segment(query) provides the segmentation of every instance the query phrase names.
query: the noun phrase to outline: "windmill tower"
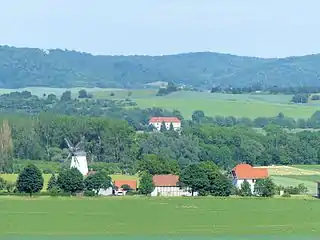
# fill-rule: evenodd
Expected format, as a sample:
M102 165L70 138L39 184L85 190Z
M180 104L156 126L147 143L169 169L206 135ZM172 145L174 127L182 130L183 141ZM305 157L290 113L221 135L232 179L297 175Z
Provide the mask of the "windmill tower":
M84 149L84 138L82 137L81 141L77 144L74 146L68 138L65 138L65 140L69 148L69 152L70 152L66 160L67 161L71 156L71 161L70 168L77 168L83 175L87 175L88 171L88 165L86 155L86 153Z

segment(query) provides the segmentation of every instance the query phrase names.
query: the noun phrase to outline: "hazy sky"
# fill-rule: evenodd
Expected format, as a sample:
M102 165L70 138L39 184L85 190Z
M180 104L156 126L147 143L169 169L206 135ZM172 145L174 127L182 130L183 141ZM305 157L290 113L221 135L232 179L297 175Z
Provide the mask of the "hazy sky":
M7 0L0 0L0 44L45 48L62 48L71 49L99 54L139 54L158 55L185 52L207 51L231 53L241 55L269 57L280 57L294 55L302 55L320 52L320 0L171 0Z

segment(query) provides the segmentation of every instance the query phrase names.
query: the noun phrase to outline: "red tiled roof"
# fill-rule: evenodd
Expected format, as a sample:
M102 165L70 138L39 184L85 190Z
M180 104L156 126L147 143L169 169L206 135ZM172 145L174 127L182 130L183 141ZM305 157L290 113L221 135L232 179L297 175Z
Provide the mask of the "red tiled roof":
M182 122L176 117L153 117L148 121L151 123L160 123L165 122L165 123L167 122L178 123Z
M234 172L235 176L239 179L260 179L267 178L268 176L268 170L265 168L253 168L251 165L247 164L238 164L232 171Z
M136 188L137 190L137 181L135 180L115 180L114 183L115 186L119 188L120 188L124 185L129 185L131 189L135 190Z
M167 174L169 175L154 175L153 178L153 182L155 186L167 186L165 187L177 186L179 180L179 176L175 175Z

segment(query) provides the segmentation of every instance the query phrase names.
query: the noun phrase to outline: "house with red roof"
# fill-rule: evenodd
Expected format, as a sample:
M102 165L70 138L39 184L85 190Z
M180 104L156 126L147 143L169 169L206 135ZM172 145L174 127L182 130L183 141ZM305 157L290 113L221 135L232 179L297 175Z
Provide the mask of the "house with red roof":
M114 188L115 186L114 194L118 196L122 196L126 195L126 194L128 190L123 188L125 185L129 187L131 191L132 190L135 191L137 190L137 181L135 180L115 180L113 184Z
M241 189L242 184L245 180L249 183L251 188L251 192L254 193L254 186L257 180L266 178L269 176L267 168L255 168L248 164L238 164L237 166L232 169L233 182L235 186L239 189Z
M154 175L153 178L153 182L155 186L154 190L151 194L151 196L192 196L192 193L186 188L180 188L179 183L179 176L170 174L165 174L167 175ZM193 192L193 196L197 196L198 194Z
M155 130L160 131L162 123L163 125L163 122L167 130L169 130L172 123L172 125L174 130L176 131L181 129L181 120L176 117L152 117L149 121L149 125L151 125L153 126Z

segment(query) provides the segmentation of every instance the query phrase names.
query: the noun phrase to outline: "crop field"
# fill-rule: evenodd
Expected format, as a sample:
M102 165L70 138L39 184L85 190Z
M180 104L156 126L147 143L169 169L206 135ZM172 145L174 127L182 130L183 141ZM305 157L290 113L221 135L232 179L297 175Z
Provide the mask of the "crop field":
M290 186L296 186L302 183L306 185L308 189L308 193L314 195L316 194L316 190L317 186L315 182L320 181L320 165L295 165L293 166L267 166L269 174L277 185Z
M251 239L315 239L320 233L320 206L318 200L282 199L237 199L229 198L225 199L211 198L154 198L132 197L94 198L68 198L40 197L31 199L19 197L0 197L0 236L5 239L49 239L106 239L117 236L122 238L112 238L116 239L130 239L134 240L143 239L213 239L228 240Z

